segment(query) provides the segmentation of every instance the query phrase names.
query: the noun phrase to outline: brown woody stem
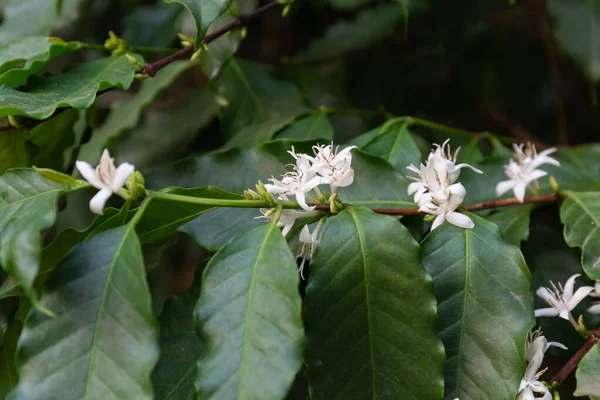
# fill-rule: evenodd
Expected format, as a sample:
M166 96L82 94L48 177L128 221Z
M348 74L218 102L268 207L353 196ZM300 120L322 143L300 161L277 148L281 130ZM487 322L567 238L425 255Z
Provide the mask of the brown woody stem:
M561 385L564 381L573 371L586 354L600 341L600 328L593 331L590 336L580 349L574 354L571 358L556 374L549 383L556 383L556 385Z

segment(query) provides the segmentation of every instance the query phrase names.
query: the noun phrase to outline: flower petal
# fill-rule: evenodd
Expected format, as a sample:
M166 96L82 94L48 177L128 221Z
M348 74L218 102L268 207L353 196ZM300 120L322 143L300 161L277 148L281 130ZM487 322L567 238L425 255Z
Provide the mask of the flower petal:
M517 182L512 180L506 180L508 181L503 181L497 184L496 187L496 192L497 196L500 196L507 192L511 190L516 186Z
M316 208L313 206L314 207L309 207L306 202L306 197L304 192L296 192L295 194L296 200L301 207L303 209L307 211L312 211Z
M547 175L547 172L540 170L535 170L527 174L526 182L528 184L542 177Z
M106 201L110 198L113 193L111 189L107 188L102 188L90 201L89 205L92 212L96 214L103 214L103 210L105 206Z
M134 165L128 163L124 163L119 165L119 166L116 170L114 178L111 187L112 191L115 192L124 187L125 183L129 177L135 170Z
M553 308L541 308L543 309L539 309L535 310L535 317L550 317L557 316L559 315L559 311L557 309Z
M527 387L520 392L519 392L515 399L516 400L536 400L534 395L532 391Z
M567 301L566 304L569 309L569 310L573 310L586 296L595 289L591 286L583 286L578 289L575 293L572 298Z
M595 303L587 309L587 312L594 314L600 314L600 303Z
M526 184L521 182L522 183L518 183L514 188L514 193L516 198L518 198L521 203L523 202L525 195L526 188Z
M463 228L471 229L475 226L474 222L466 215L456 212L451 212L446 215L446 220L447 218L448 222L456 226Z
M566 301L570 300L573 297L575 280L580 276L582 275L580 274L574 274L567 280L564 286L563 297Z
M444 223L446 219L444 214L441 214L437 216L432 225L431 230L432 231Z
M87 181L91 184L98 189L102 189L106 187L106 186L98 177L95 169L91 165L86 162L82 161L76 161L76 167L83 177Z
M307 225L305 225L302 229L299 238L299 240L304 243L311 243L312 241L311 235L309 230L309 226Z

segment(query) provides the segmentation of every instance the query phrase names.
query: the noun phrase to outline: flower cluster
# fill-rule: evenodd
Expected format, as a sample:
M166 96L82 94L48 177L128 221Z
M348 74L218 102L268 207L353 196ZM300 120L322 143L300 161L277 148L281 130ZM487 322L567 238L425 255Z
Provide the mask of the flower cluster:
M534 393L541 394L540 400L552 400L552 395L549 390L539 379L544 372L546 372L547 368L539 371L546 351L552 346L558 347L563 349L567 349L565 346L557 342L548 342L542 333L540 329L529 334L526 353L526 359L528 363L523 379L521 381L518 394L515 400L531 400L536 399Z
M431 230L435 229L447 220L451 224L464 228L473 228L474 222L467 216L455 211L462 203L466 195L466 190L462 184L457 182L462 168L468 167L478 173L483 172L468 164L455 164L460 147L452 155L448 139L442 145L434 144L434 148L429 155L427 161L418 168L411 164L407 169L413 172L418 176L408 178L414 181L408 186L408 195L414 195L414 200L419 206L419 211L438 216L434 220Z
M546 164L560 166L560 163L549 155L556 151L556 147L545 150L538 154L534 146L530 142L526 145L522 144L512 144L517 162L511 159L508 165L505 166L505 173L509 179L498 183L496 187L496 194L499 196L513 189L516 198L523 202L527 187L536 182L540 178L547 175L547 172L536 168Z
M134 173L135 168L132 164L126 163L121 164L116 168L114 158L111 158L108 149L105 149L101 157L99 165L95 168L86 162L80 161L76 161L76 167L84 178L100 191L91 199L89 205L92 212L98 214L102 214L106 202L114 193L126 199L130 198L124 187L128 178Z

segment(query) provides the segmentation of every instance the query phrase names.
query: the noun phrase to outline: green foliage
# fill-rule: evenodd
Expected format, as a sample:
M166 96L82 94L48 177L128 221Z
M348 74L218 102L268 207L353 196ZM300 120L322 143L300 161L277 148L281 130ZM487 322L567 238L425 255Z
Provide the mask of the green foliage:
M407 172L406 167L410 165L414 165L418 167L422 161L420 150L416 143L413 139L412 134L406 124L394 124L388 128L382 127L383 132L379 133L367 142L360 145L361 150L374 155L381 157L401 172Z
M19 344L19 384L8 398L19 399L72 396L83 397L152 398L152 387L150 383L150 373L158 357L158 331L150 309L150 301L141 249L132 224L106 231L75 247L62 262L48 281L42 300L43 306L56 312L56 318L49 317L37 311L33 311L26 321ZM71 285L74 274L79 285Z
M423 251L423 264L433 279L435 293L438 301L439 335L446 349L445 382L445 399L472 398L506 399L515 397L525 366L525 344L528 331L534 326L533 309L533 295L531 289L531 275L518 248L505 243L497 226L470 213L475 225L474 229L461 229L445 224L428 235L422 243Z
M600 368L600 346L595 345L583 358L579 364L576 374L577 378L577 388L575 392L575 396L600 396L600 382L598 379L598 371Z
M0 397L5 398L12 389L17 385L18 377L16 366L16 361L17 343L23 327L25 319L32 306L24 299L19 299L19 307L4 336L3 344L0 347Z
M129 62L125 55L102 58L96 61L78 65L65 74L47 77L32 77L28 84L16 90L5 86L0 87L0 117L5 117L9 115L22 115L37 119L46 119L55 112L57 108L70 107L77 109L84 109L91 106L98 92L115 87L128 89L133 81L136 66Z
M196 386L200 397L206 398L233 399L284 398L301 364L303 345L303 330L301 316L301 299L298 290L299 279L294 258L274 222L254 229L238 236L218 251L204 271L201 293L195 311L196 324L206 345L205 353L198 363L198 375ZM226 286L232 290L221 290Z
M569 246L573 247L577 246L582 248L582 263L585 273L592 279L600 279L600 250L598 247L598 227L600 224L600 215L599 192L568 192L568 196L561 207L561 220L565 226L564 235L566 241Z
M367 209L352 207L329 220L324 228L311 268L305 303L305 317L307 333L307 349L306 356L311 395L315 399L348 398L403 398L440 399L443 392L443 346L435 334L436 319L435 302L431 280L420 264L420 248L406 228L392 217L378 215Z
M333 141L334 135L334 131L326 112L317 112L312 115L296 120L296 122L288 126L276 135L276 139L308 140L316 140L320 139L327 142L329 141Z
M488 215L486 219L496 224L500 229L502 236L507 243L519 246L522 241L526 241L529 237L530 214L534 209L536 205L523 205L520 206L501 209Z
M182 4L192 15L195 21L197 31L195 39L195 47L199 48L202 40L211 23L220 16L225 13L231 4L231 0L165 0L165 2L170 3L176 2Z

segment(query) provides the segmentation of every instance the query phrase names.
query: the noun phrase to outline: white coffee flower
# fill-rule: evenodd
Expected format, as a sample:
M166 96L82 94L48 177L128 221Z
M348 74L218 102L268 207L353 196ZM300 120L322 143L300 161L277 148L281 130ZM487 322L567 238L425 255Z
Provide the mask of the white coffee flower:
M289 232L292 228L294 224L296 219L301 218L309 217L317 215L317 212L309 212L297 210L289 209L284 209L281 213L280 217L276 225L277 227L282 228L282 235L285 237ZM256 219L263 218L267 219L267 222L271 222L275 214L273 209L260 209L260 212L264 215L260 216L254 218Z
M305 262L311 260L315 249L318 243L318 236L320 229L324 222L320 221L319 222L312 233L310 233L309 226L305 225L301 231L299 239L303 244L300 250L297 255L297 258L302 257L302 261L299 269L302 279L304 279L303 273Z
M427 200L424 204L420 206L419 211L430 214L437 215L432 225L431 230L433 230L446 221L456 226L463 228L473 228L475 223L467 216L455 211L462 203L466 194L466 190L462 184L458 183L445 188L441 193L434 195L428 193L421 196Z
M433 197L440 197L445 189L456 182L459 177L462 168L467 167L480 174L483 172L475 168L469 164L464 163L456 165L456 161L460 148L459 146L452 155L449 143L449 138L442 145L434 144L435 149L431 151L425 164L421 164L419 168L411 164L407 169L415 173L416 177L407 176L407 178L415 181L410 184L408 188L408 195L414 194L414 201L421 206L430 200L428 198L420 199L426 192L430 192Z
M518 162L511 159L505 167L505 173L509 179L498 183L496 187L496 194L499 196L513 189L515 196L521 203L523 201L527 187L538 179L547 175L547 172L537 169L540 165L548 164L560 166L560 163L549 155L556 151L556 147L545 150L538 154L535 148L532 144L528 143L526 147L524 144L513 144L513 148Z
M354 169L351 167L352 157L351 151L358 146L349 146L340 151L338 146L333 151L333 144L324 146L323 145L313 146L313 150L315 154L314 160L312 168L321 176L330 180L330 187L332 194L335 193L338 187L346 187L352 184L354 179Z
M557 316L571 322L574 327L578 326L570 312L594 289L592 286L585 286L581 287L574 292L574 286L576 278L581 274L575 274L568 279L564 287L559 283L558 287L551 281L552 289L541 287L535 293L552 307L535 310L535 317L548 316Z
M594 302L587 310L587 312L594 314L600 314L600 302ZM594 287L594 291L589 294L592 297L600 297L600 281L596 281Z
M92 212L98 214L102 214L106 202L114 193L126 199L129 197L123 188L128 178L134 172L135 167L127 162L115 167L114 159L110 157L109 149L105 149L101 157L99 165L94 169L89 163L82 161L77 161L76 166L83 177L96 188L100 190L91 200L89 205Z
M293 172L289 172L284 175L280 181L274 178L268 179L274 184L265 184L265 187L269 193L280 195L281 199L287 201L289 196L295 196L296 200L303 210L310 211L316 209L307 205L307 198L310 202L315 200L308 193L322 183L329 183L323 178L318 176L308 179L308 175L304 173L305 172L299 169Z

